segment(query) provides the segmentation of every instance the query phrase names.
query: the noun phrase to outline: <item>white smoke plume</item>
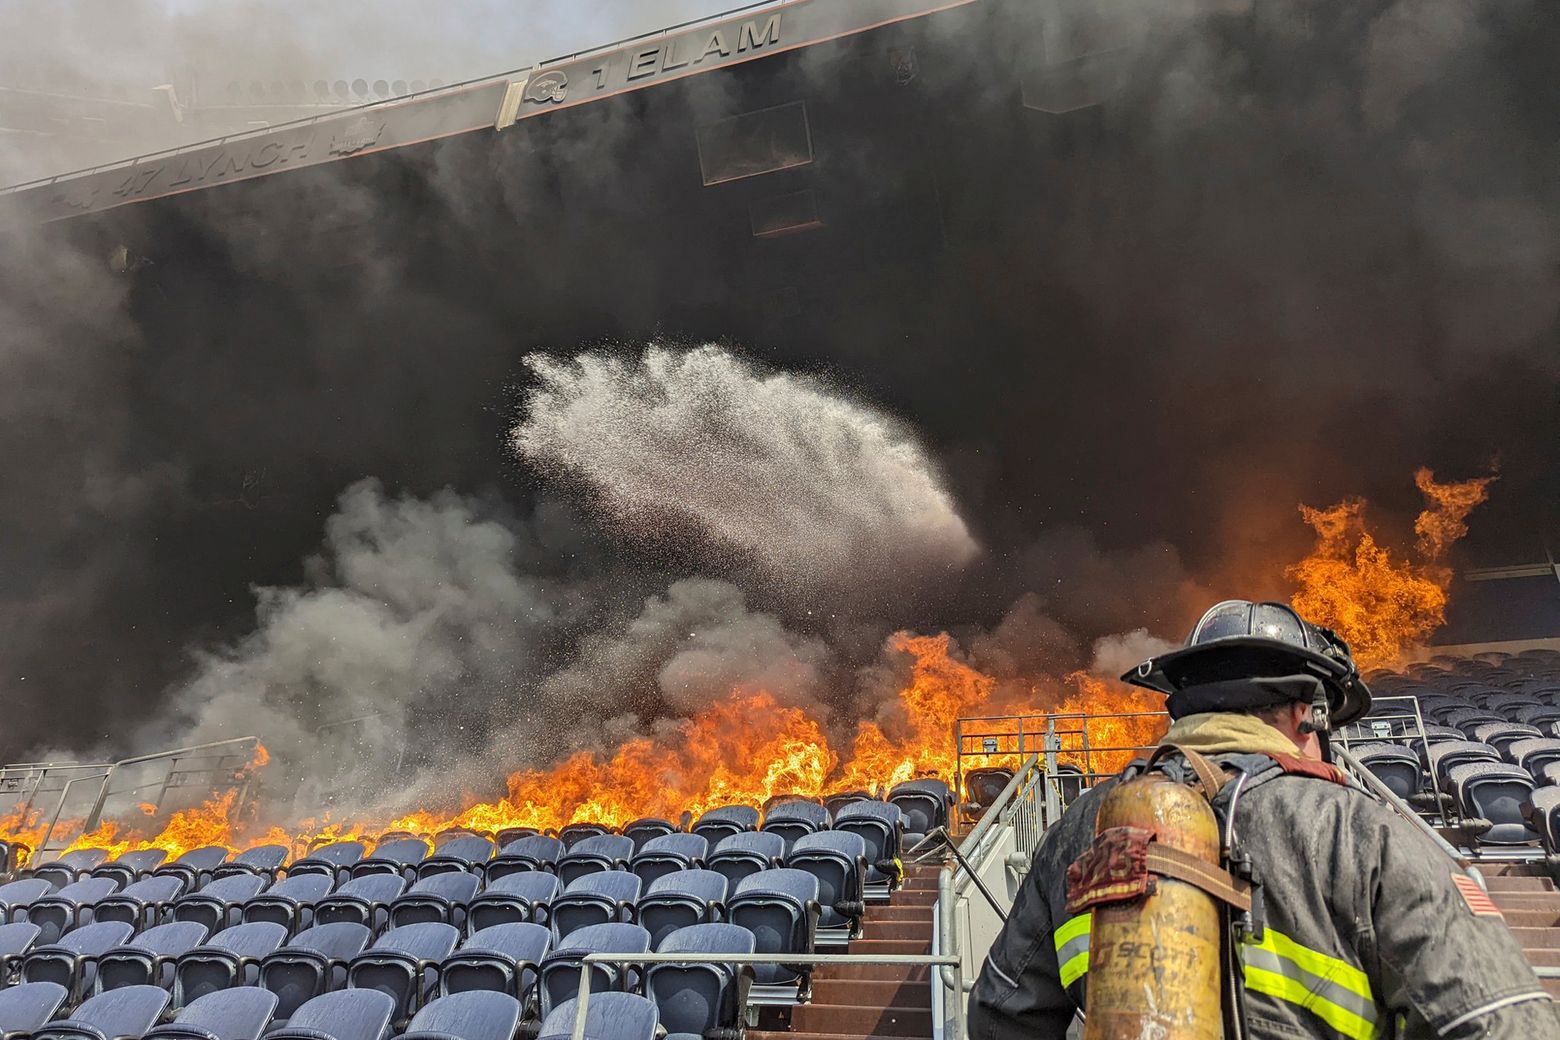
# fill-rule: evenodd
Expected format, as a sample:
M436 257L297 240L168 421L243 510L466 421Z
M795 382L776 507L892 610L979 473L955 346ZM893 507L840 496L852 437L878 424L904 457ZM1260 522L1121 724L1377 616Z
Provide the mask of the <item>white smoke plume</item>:
M588 352L568 361L533 354L526 361L540 382L527 398L526 417L513 431L513 445L523 459L586 484L605 511L629 529L652 533L660 526L690 527L757 564L767 575L805 590L903 587L907 578L958 571L979 549L929 455L910 430L884 413L811 378L789 372L767 372L712 344L687 351L652 345L635 360Z

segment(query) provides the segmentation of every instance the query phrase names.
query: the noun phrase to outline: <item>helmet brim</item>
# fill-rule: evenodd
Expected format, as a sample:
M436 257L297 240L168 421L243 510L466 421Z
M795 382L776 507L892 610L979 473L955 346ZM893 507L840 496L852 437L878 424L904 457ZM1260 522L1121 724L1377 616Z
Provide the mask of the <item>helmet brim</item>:
M1278 677L1288 675L1311 675L1322 681L1329 694L1332 727L1347 725L1362 716L1371 704L1370 692L1351 667L1331 657L1276 640L1252 636L1234 636L1172 651L1151 659L1121 677L1124 682L1169 695L1198 685L1257 677Z

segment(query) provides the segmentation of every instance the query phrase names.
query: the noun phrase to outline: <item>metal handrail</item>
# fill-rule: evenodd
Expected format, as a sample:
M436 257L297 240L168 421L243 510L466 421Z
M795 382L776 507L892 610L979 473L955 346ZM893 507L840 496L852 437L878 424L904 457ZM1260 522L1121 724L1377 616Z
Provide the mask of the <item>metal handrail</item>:
M234 745L247 744L252 748L260 745L257 736L246 736L129 758L114 762L103 777L99 792L92 809L83 825L83 831L94 830L101 821L102 812L110 794L109 787L113 775L123 768L166 759L175 759Z
M1330 749L1333 757L1348 767L1351 775L1387 805L1426 835L1442 851L1465 870L1472 870L1469 860L1464 856L1405 802L1346 749L1334 743ZM1474 876L1482 882L1482 878L1474 871Z
M576 1001L576 1014L571 1040L585 1040L585 1027L592 972L588 968L596 964L721 964L744 965L767 964L798 965L891 965L940 967L960 975L959 959L951 956L899 954L827 954L805 953L767 954L687 953L603 953L590 953L581 960L580 983ZM963 1015L954 1014L947 1019L953 1027L952 1035L944 1040L963 1040Z

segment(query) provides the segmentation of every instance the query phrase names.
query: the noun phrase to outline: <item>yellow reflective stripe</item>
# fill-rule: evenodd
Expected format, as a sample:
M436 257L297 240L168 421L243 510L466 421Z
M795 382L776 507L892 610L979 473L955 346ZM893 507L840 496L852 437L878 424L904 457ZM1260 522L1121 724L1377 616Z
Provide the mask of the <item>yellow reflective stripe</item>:
M1072 985L1088 971L1089 957L1089 940L1093 914L1086 912L1068 920L1056 930L1053 937L1058 956L1060 980L1064 988Z
M1055 944L1058 950L1072 940L1080 936L1088 934L1091 928L1092 916L1091 912L1085 912L1070 919L1057 929L1054 935Z
M1324 999L1308 990L1300 981L1248 965L1244 969L1245 986L1248 990L1268 995L1300 1006L1316 1015L1338 1032L1354 1040L1372 1040L1377 1034L1376 1025L1338 1005Z
M1366 973L1347 962L1309 949L1271 928L1265 928L1262 942L1251 944L1292 962L1310 974L1318 976L1355 994L1371 1004L1375 1002Z

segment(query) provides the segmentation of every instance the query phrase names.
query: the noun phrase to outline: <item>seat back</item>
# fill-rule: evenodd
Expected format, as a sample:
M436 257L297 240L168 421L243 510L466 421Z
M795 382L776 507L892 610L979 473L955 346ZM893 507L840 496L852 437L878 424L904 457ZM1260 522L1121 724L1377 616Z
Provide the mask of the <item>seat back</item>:
M97 957L109 949L127 942L133 932L132 926L121 922L102 922L80 927L62 937L57 943L36 944L22 960L21 977L24 982L48 981L60 984L75 993L84 992L95 981Z
M878 883L890 880L885 866L899 856L899 837L902 827L902 813L897 805L875 801L864 801L845 806L835 817L835 829L859 835L866 842L868 866L866 882Z
M1418 756L1412 751L1399 745L1366 743L1357 745L1351 749L1362 765L1398 796L1405 799L1417 792L1421 785L1421 768Z
M1533 779L1522 769L1503 763L1474 762L1452 768L1447 775L1464 815L1489 820L1494 825L1477 839L1483 844L1519 844L1535 840L1538 833L1528 826L1523 807L1530 802L1534 789Z
M1012 770L996 767L985 767L972 770L963 776L963 788L965 801L984 808L990 806L998 799L1013 777Z
M621 833L632 840L636 851L640 850L651 838L677 833L678 829L676 825L664 819L647 817L631 822L622 828Z
M765 815L761 828L763 832L780 835L787 851L798 838L828 828L830 824L830 813L822 804L806 801L792 801L778 803L769 808Z
M504 846L498 856L487 864L486 873L489 881L514 873L554 869L557 862L566 850L561 840L546 835L527 835Z
M276 1018L287 1019L308 1000L333 988L338 988L346 981L346 963L365 949L371 937L368 927L352 922L339 922L334 924L316 925L300 932L286 945L266 956L260 964L259 985L277 996Z
M174 975L174 991L176 1006L183 1006L205 994L256 981L261 960L280 946L287 939L287 929L273 922L258 922L237 925L220 931L206 943L187 952L177 960Z
M552 937L549 930L539 925L526 923L508 923L485 928L472 934L459 951L446 958L440 971L440 991L446 994L479 990L503 992L525 1001L535 985L536 969L552 947Z
M638 875L622 870L607 870L582 875L570 884L552 902L549 915L550 927L555 937L560 938L582 927L632 918L634 904L639 900L642 884Z
M588 1040L656 1040L659 1022L655 1004L646 998L630 993L603 993L597 996L592 989L592 995L586 1005L584 1031ZM577 1000L572 998L558 1004L543 1020L538 1040L564 1040L573 1036L577 1015Z
M738 972L733 966L699 963L698 955L721 954L749 954L756 951L755 937L745 929L727 924L703 924L681 929L666 937L657 952L672 954L689 953L688 963L659 963L647 967L646 996L656 1004L661 1022L669 1034L703 1037L713 1029L738 1029L741 1009L738 998Z
M634 854L629 868L647 886L664 874L687 868L701 866L709 850L708 842L700 835L678 833L659 836L649 840Z
M40 928L40 941L47 943L55 941L90 917L91 907L117 890L113 879L87 877L68 884L49 895L36 899L26 907L26 919Z
M591 953L646 953L650 945L648 932L637 925L618 923L587 926L571 933L565 942L557 945L543 960L540 971L539 993L542 1013L546 1014L553 1007L578 993L582 958ZM621 989L628 979L638 977L637 971L610 964L593 965L589 986L591 991Z
M325 873L304 873L288 877L246 901L241 909L241 918L244 923L269 921L284 926L292 933L312 921L312 908L317 901L329 895L334 888L335 880L333 876Z
M864 911L864 873L867 851L866 842L857 834L835 831L828 831L806 836L798 840L785 860L785 866L803 870L813 875L819 885L818 898L821 907L819 923L823 927L838 928L859 920Z
M716 843L706 860L706 867L726 877L731 888L750 875L777 865L784 853L785 845L782 837L774 833L744 833L729 836Z
M54 1017L68 996L68 988L55 982L41 981L25 983L0 989L0 1035L30 1034Z
M93 848L75 850L30 870L33 877L47 882L51 889L57 890L66 886L105 862L108 854L106 850Z
M713 845L723 838L739 833L758 830L760 813L755 807L744 805L728 805L712 809L702 815L690 828L691 833L702 836Z
M440 873L455 871L470 871L479 874L496 851L493 842L483 836L469 835L450 840L438 847L434 855L420 864L418 868L418 877L426 877Z
M791 868L776 868L753 875L741 881L728 901L727 911L730 922L748 929L754 935L757 952L769 953L813 952L812 930L819 890L817 879L811 873ZM766 984L788 983L799 980L801 974L784 965L764 964L755 966L754 976L758 982Z
M507 994L487 991L469 991L441 997L431 1002L416 1014L400 1040L445 1040L455 1036L461 1040L511 1040L518 1028L524 1010L519 1000Z
M315 925L348 922L364 925L377 932L387 926L389 918L389 904L403 893L407 886L407 880L399 874L371 874L358 878L350 879L333 893L314 904L313 917Z
M82 1040L93 1035L93 1031L105 1037L139 1038L156 1023L168 1005L170 997L167 991L159 987L145 985L126 987L91 997L79 1006L68 1020L55 1024L45 1025L33 1033L34 1040ZM73 1024L85 1026L88 1030L72 1030L67 1027Z
M948 825L948 812L953 803L952 791L943 781L929 778L904 782L893 787L889 792L888 801L902 811L904 829L909 832L923 835L934 829Z
M309 852L307 856L295 862L287 868L288 876L305 873L325 873L334 877L339 885L350 876L351 868L363 859L365 851L364 843L356 841L340 841L319 846Z
M356 989L329 993L313 998L298 1009L285 1027L274 1028L265 1034L266 1040L383 1040L397 1014L395 999L387 994L370 990Z
M651 934L652 948L658 949L667 935L681 928L716 920L724 913L724 903L730 886L723 874L709 870L687 870L660 877L640 899L637 908L637 922Z
M394 998L397 1019L408 1015L419 1006L437 980L437 967L455 949L460 933L452 926L442 923L418 923L389 929L371 947L352 960L348 970L348 984L350 988L376 990Z
M133 985L156 985L165 987L171 981L173 961L204 941L208 933L203 925L191 922L172 922L147 929L129 942L106 950L98 957L96 987L101 992Z
M171 913L174 920L196 922L205 925L210 932L217 932L228 926L236 916L238 907L268 886L268 879L259 875L243 874L216 879L205 886L200 892L184 895L174 902Z
M549 918L551 904L561 891L561 884L556 875L541 871L526 871L491 879L485 891L467 905L467 930L472 933L498 924L522 922L546 922Z
M145 1035L145 1040L257 1040L272 1021L276 1005L276 996L267 990L251 986L207 994L182 1009L169 1024L156 1027Z
M428 844L420 839L410 837L384 841L375 848L372 856L362 859L350 868L351 877L359 877L372 873L397 873L410 879L414 877L417 866L428 856Z
M465 924L466 908L480 886L480 879L474 874L452 869L426 875L389 906L390 927L423 922L442 922L460 927Z
M166 851L161 849L144 849L127 852L112 861L103 864L90 871L91 876L113 878L121 889L129 886L160 865L166 857Z
M173 876L155 876L134 882L112 895L106 897L95 906L93 912L94 920L103 921L117 920L130 923L138 929L158 920L164 909L184 892L185 879Z
M230 861L215 868L211 875L216 878L238 873L259 873L274 877L285 864L289 851L287 846L280 844L267 844L248 848Z
M559 878L566 886L585 874L600 871L625 868L634 852L632 839L620 835L606 834L596 834L580 840L557 861L556 868Z

